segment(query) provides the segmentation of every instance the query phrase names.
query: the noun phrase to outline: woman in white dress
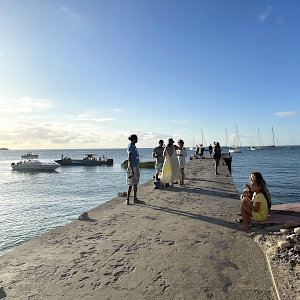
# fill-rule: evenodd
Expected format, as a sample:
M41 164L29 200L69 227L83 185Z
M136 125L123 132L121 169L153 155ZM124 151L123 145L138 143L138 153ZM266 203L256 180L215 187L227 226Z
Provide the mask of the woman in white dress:
M186 164L185 159L187 157L187 153L185 148L184 147L184 141L180 139L179 141L178 139L178 146L179 146L177 150L176 149L179 165L179 166L181 174L181 178L180 185L183 186L184 186L185 172L184 174L185 162Z
M180 177L179 162L178 162L176 150L178 149L178 146L174 145L174 141L171 137L168 141L168 145L165 147L164 152L163 154L165 158L162 170L161 181L164 184L171 184L172 188L174 186L174 182L178 182L180 181Z

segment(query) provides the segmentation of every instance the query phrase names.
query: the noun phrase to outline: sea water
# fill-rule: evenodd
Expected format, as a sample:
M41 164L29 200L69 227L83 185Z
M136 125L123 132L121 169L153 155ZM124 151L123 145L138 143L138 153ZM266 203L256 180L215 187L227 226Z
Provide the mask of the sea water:
M10 166L11 162L20 162L20 156L27 152L19 150L0 151L0 201L1 205L0 222L0 255L31 239L48 231L53 228L66 224L76 219L81 213L99 205L116 196L118 192L126 191L126 170L121 167L121 163L127 158L126 149L96 149L91 150L36 150L41 161L51 161L61 158L61 155L74 158L82 158L85 153L93 153L106 156L114 159L114 165L91 167L78 166L60 167L55 172L25 172L13 171ZM300 202L300 146L290 149L286 147L279 147L257 151L252 151L244 147L243 153L233 153L232 174L236 187L240 193L243 188L243 184L247 183L249 173L253 171L261 171L271 192L273 204L296 202ZM141 184L151 179L155 173L154 169L141 169ZM152 149L139 149L142 161L152 160ZM189 156L192 151L187 151ZM120 197L120 201L126 200Z

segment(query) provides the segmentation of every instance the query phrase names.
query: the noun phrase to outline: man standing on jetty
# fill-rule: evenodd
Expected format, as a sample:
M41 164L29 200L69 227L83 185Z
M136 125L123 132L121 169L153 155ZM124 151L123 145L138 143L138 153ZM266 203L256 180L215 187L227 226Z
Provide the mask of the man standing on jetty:
M133 134L128 137L128 138L131 142L128 146L127 152L128 154L128 158L127 179L128 191L126 204L129 205L130 194L132 190L132 186L134 190L134 199L133 203L140 203L142 202L137 199L137 186L139 183L140 174L138 166L139 162L139 154L137 149L135 145L138 140L137 135Z
M163 155L164 149L163 144L164 146L164 142L163 140L159 140L159 146L153 149L152 156L156 159L156 163L155 167L156 171L155 178L156 181L159 181L159 179L158 177L160 172L162 172L162 169L164 161L164 157Z

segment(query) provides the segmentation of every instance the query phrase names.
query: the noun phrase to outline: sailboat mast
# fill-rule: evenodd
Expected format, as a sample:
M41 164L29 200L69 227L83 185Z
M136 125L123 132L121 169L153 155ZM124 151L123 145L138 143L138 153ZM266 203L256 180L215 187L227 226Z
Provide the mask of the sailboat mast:
M275 147L275 140L274 133L274 129L272 126L272 131L273 143L273 147Z
M258 130L258 147L260 147L260 140L259 127Z
M226 149L228 145L227 144L228 135L227 132L227 128L226 131Z

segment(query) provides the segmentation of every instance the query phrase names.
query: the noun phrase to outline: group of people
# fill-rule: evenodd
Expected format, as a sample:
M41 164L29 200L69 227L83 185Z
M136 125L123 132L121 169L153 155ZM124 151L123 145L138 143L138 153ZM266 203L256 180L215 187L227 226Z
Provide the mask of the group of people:
M160 139L158 147L153 149L152 155L156 160L155 168L156 170L155 178L157 182L159 181L163 184L167 185L168 183L172 188L175 182L179 182L180 186L184 186L185 172L184 174L185 163L185 159L187 155L187 152L184 146L184 141L180 139L175 146L173 138L168 138L168 143L164 148L164 141ZM126 204L130 204L129 199L133 188L134 197L133 203L141 203L137 197L137 186L139 182L140 175L138 166L139 162L139 156L138 151L135 145L138 141L138 137L134 134L129 136L130 143L127 150L128 156L127 181L128 189ZM160 179L159 176L160 172L161 174Z
M249 230L251 219L255 221L267 220L271 206L271 196L261 172L254 172L249 175L249 184L244 185L245 189L241 196L241 209L240 214L243 218L236 220L240 223L240 229L245 230ZM183 140L178 140L177 145L174 145L174 140L170 138L167 145L164 148L164 141L160 139L158 147L154 148L152 154L156 161L155 167L156 169L155 180L165 184L169 184L173 187L175 182L179 182L184 187L185 172L184 174L185 163L185 159L187 155ZM126 204L130 204L129 199L133 188L134 197L133 198L133 203L140 203L143 202L137 199L137 188L139 181L140 175L138 166L139 162L139 154L135 145L138 141L138 137L134 134L129 136L130 143L127 150L128 154L127 182L128 190ZM213 157L215 160L215 173L218 174L217 171L221 156L221 150L219 142L214 142ZM161 174L159 179L160 172Z

